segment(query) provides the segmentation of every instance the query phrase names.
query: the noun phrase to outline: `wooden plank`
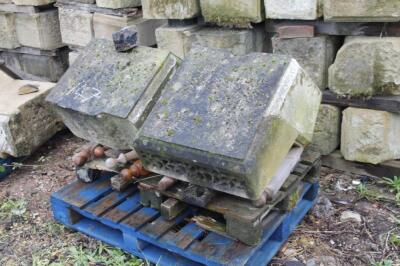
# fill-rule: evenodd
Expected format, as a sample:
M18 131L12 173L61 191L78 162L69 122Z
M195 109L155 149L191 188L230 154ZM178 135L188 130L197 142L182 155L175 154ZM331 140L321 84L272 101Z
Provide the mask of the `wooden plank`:
M123 202L114 208L103 215L103 218L108 219L112 221L117 223L119 222L130 214L142 207L140 203L140 195L141 194L137 193L131 197L129 197Z
M149 222L153 221L155 219L160 215L158 211L154 209L145 207L134 213L130 215L126 218L122 220L120 224L130 228L130 229L134 229L136 230L138 229Z
M88 4L84 3L72 2L69 0L58 0L55 6L58 7L71 9L85 11L92 13L98 13L123 17L141 16L141 12L142 11L137 8L129 8L111 9L99 7L95 4Z
M169 231L168 233L164 235L160 241L177 246L179 248L183 249L187 249L195 240L199 238L205 234L205 230L199 227L194 223L189 223L186 225L178 232Z
M323 94L323 98L322 102L326 104L330 104L342 107L351 107L371 109L390 112L395 113L400 113L400 96L383 96L361 97L341 97L337 95L332 92L327 90Z
M400 161L390 161L382 163L378 165L363 163L358 162L346 161L341 154L340 151L336 151L329 155L322 157L322 164L327 167L343 171L349 173L360 175L369 176L375 178L387 177L390 178L396 176L400 176Z

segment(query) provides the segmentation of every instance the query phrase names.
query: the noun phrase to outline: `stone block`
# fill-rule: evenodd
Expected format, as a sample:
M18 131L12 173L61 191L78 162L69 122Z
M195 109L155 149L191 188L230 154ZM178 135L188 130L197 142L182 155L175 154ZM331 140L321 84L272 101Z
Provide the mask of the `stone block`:
M206 22L214 23L220 26L250 27L252 23L258 23L263 21L265 16L264 8L264 4L262 0L200 0L202 14Z
M56 2L56 0L13 0L12 2L16 5L22 5L35 6L39 6L51 4Z
M400 59L400 37L347 37L345 43L338 52L334 63L329 70L329 89L340 95L360 96L361 95L367 96L376 95L400 95L400 66L398 63Z
M57 82L67 69L68 67L68 52L65 50L59 50L56 54L52 56L48 55L39 55L9 51L5 51L0 54L0 58L5 61L6 66L25 79L46 81Z
M144 123L135 142L136 149L146 168L159 174L190 182L196 185L207 187L245 198L258 199L294 143L307 144L311 141L321 99L321 92L295 60L286 56L261 53L253 53L243 56L234 56L226 50L208 48L196 46L186 57L178 71L167 84L161 97Z
M322 16L322 0L264 0L267 19L280 19L315 20Z
M30 14L26 13L17 13L16 18L16 28L17 36L19 43L23 46L32 47L45 50L49 50L56 49L60 47L64 46L62 42L59 22L58 13L59 12L55 9L42 12Z
M105 39L112 40L112 34L120 30L125 27L129 26L133 26L138 33L138 44L144 46L152 46L156 44L156 38L155 33L156 29L167 22L164 20L154 20L144 19L140 16L126 17L119 17L105 14L95 13L93 18L94 28L94 34L95 38L100 38Z
M300 64L307 72L321 90L327 89L328 77L328 70L334 59L338 48L338 38L327 36L315 36L317 37L305 38L299 38L285 39L277 37L272 38L273 53L289 55L297 60Z
M59 7L59 15L60 25L63 44L64 43L68 45L82 47L87 45L91 41L94 36L93 18L93 14L89 12L85 11L63 8Z
M132 7L136 7L141 6L141 0L96 0L96 5L100 7L114 9Z
M113 33L113 40L115 47L115 49L119 52L124 52L132 49L137 46L138 38L138 34L136 30L135 30L131 27L127 27L123 28L119 31Z
M265 36L264 31L260 32L254 29L234 29L215 27L205 27L194 30L184 31L185 46L186 54L194 46L200 46L213 48L226 49L233 53L235 55L244 55L253 52L263 52L263 46L266 39L257 35L261 33Z
M199 0L142 0L143 15L145 19L177 19L181 20L184 19L188 19L196 17L200 14L200 7Z
M53 104L69 129L78 137L116 149L121 150L133 149L133 143L136 134L155 102L158 98L165 82L174 72L179 62L177 58L167 51L140 46L129 52L119 53L114 49L114 42L102 39L95 39L87 46L59 82L47 99Z
M356 161L365 163L378 164L389 160L400 159L400 115L383 111L379 111L366 109L348 108L343 113L341 144L341 152L346 160L352 161Z
M324 0L324 19L327 21L352 22L391 22L400 21L400 1L396 0L382 0L378 1L364 0L351 1L347 0Z
M15 14L13 13L0 12L0 48L11 49L13 49L20 46L18 42L16 31L15 16Z
M318 152L322 155L327 155L333 152L339 147L340 141L341 117L342 113L340 108L336 106L326 104L322 104L319 111L315 128L312 144L310 145L310 149Z
M68 57L70 67L71 66L77 58L78 57L80 53L77 51L70 51Z
M50 90L55 84L52 83L16 80L8 78L7 82L0 82L0 153L16 157L19 157L31 155L36 149L48 140L64 126L50 109L48 104L44 101L46 96ZM25 85L36 86L39 90L38 92L22 95L18 94L19 88ZM0 76L5 75L0 71Z

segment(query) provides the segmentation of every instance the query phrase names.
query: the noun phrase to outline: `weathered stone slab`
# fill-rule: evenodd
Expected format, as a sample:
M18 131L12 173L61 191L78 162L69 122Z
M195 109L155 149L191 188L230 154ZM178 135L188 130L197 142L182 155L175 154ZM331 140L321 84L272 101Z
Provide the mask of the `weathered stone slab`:
M46 5L57 2L55 1L57 0L13 0L12 2L16 5L36 6Z
M225 50L196 47L187 56L182 65L167 85L161 97L145 122L136 141L136 148L146 168L157 173L246 198L257 199L273 176L285 156L295 142L306 144L311 141L322 93L301 68L296 61L286 56L258 53L235 57Z
M80 53L77 51L70 51L68 57L70 67L71 66L77 58L78 57Z
M93 18L94 30L94 34L95 38L100 38L105 39L112 40L112 34L115 32L120 30L125 27L130 26L134 26L136 31L138 32L138 44L145 46L152 46L156 44L156 38L155 33L156 29L167 22L164 20L155 20L143 19L140 14L135 16L123 17L95 13Z
M385 38L375 37L347 37L345 43L341 48L337 54L335 62L329 69L329 89L340 95L347 95L358 96L363 95L367 96L380 94L385 95L400 95L400 66L398 63L400 59L400 38L396 37L389 37Z
M321 90L326 89L328 84L328 68L333 62L339 46L339 41L337 38L328 36L315 36L317 37L305 38L299 38L285 39L277 37L272 38L273 53L289 55L297 60L300 64L307 72Z
M289 19L310 20L314 20L319 18L322 14L322 0L264 0L267 19Z
M389 160L400 159L400 115L387 112L366 109L348 108L343 113L341 145L341 151L345 159L351 161L355 161L367 163L378 164Z
M65 50L57 50L55 55L39 55L24 53L16 52L9 50L10 51L5 51L0 54L0 59L4 60L6 65L17 74L25 79L34 80L44 81L57 82L67 69L68 67L68 52Z
M47 50L57 49L58 48L64 46L62 42L59 22L58 11L54 9L38 13L29 14L23 13L18 13L16 16L16 31L18 40L21 45L31 47Z
M0 12L0 47L3 48L9 49L13 49L20 46L18 42L16 31L15 16L15 14L13 13Z
M120 8L135 7L141 6L141 0L96 0L96 2L97 6L105 8L116 9Z
M331 153L336 150L339 146L340 142L340 138L341 120L342 113L340 108L336 106L325 104L321 104L316 123L312 143L309 148L314 151L318 152L322 155L327 155Z
M262 0L201 0L201 10L205 20L207 22L215 23L220 26L250 27L250 23L258 23L264 21L264 4Z
M62 78L50 95L47 100L53 103L66 124L75 135L84 139L120 150L132 149L135 136L161 92L164 83L176 69L178 62L176 57L164 50L145 47L137 47L133 51L121 53L116 52L113 41L99 39L91 42L82 52L73 65Z
M59 16L62 39L62 42L68 45L84 47L91 41L94 36L93 19L93 14L89 12L71 9L63 8L59 7Z
M387 22L400 21L400 1L396 0L378 0L380 1L362 0L353 1L345 0L324 0L324 19L328 21L362 22Z
M50 111L49 106L44 100L49 91L55 84L51 83L16 80L9 78L4 78L4 73L0 71L0 80L3 80L0 84L0 153L7 154L15 157L28 156L35 150L54 135L54 134L64 127L57 117ZM38 88L38 92L22 95L18 95L19 88L28 84Z
M199 0L142 0L143 15L145 19L188 19L196 17L200 14L200 7Z

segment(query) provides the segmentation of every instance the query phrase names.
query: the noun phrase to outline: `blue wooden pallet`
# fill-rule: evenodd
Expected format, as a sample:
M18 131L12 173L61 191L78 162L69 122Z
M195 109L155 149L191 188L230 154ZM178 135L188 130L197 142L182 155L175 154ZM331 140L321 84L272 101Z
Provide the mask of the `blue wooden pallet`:
M257 246L249 246L221 235L202 229L189 219L196 214L196 209L188 210L171 221L164 219L157 210L140 205L139 189L133 187L123 192L116 192L111 189L109 177L105 175L94 183L86 184L77 181L65 187L52 195L51 201L54 218L59 222L71 228L126 251L149 262L159 265L261 265L265 265L272 259L295 228L314 204L319 188L318 184L305 184L300 200L295 208L289 213L283 213L276 211L271 212L261 243Z
M0 166L1 166L0 175L0 180L8 176L13 170L12 164L15 160L14 158L10 157L6 159L4 159L0 158ZM3 171L1 171L1 170L5 170Z

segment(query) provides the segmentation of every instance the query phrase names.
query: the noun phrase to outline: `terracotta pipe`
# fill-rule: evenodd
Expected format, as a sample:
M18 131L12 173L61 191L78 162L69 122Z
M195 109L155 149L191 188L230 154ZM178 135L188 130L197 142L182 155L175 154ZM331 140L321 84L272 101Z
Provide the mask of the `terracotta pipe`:
M133 160L138 159L138 154L135 152L137 151L131 150L133 151L124 154L122 153L119 155L117 159L113 158L108 158L105 163L108 168L112 169L114 168L119 164L125 165L128 162Z
M165 175L158 183L157 188L162 191L164 191L171 187L172 186L177 182L177 180L170 177L166 177Z

